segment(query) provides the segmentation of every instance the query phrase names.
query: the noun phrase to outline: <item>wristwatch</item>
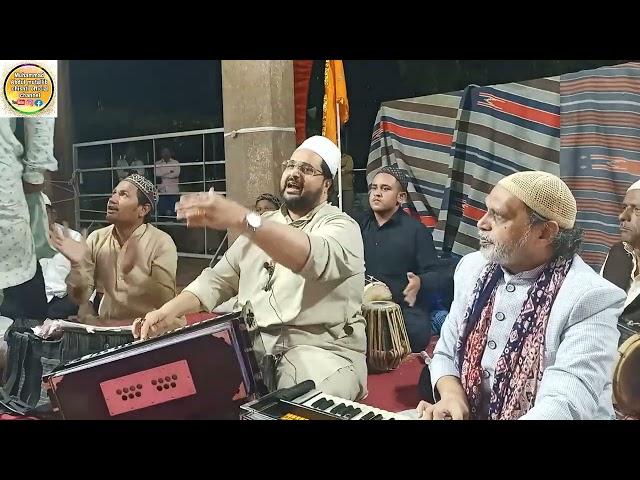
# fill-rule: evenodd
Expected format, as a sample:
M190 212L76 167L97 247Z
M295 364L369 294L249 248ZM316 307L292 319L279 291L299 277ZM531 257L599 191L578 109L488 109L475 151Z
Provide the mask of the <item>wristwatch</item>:
M262 224L262 219L261 215L254 211L251 211L245 216L248 228L253 232L257 232L256 231Z

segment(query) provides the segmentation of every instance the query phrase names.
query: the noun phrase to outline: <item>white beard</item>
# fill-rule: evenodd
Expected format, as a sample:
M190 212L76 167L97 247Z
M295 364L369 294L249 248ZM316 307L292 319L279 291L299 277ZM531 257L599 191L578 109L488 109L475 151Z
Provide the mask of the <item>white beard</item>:
M480 247L480 251L489 263L496 263L501 266L513 263L513 258L515 255L527 241L531 230L529 228L521 238L512 243L492 244Z

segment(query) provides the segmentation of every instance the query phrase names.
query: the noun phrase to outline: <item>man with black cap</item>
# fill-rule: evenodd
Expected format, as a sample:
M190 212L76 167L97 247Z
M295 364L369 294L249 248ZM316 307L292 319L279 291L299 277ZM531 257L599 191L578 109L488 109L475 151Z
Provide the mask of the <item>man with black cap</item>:
M615 325L625 302L625 292L598 275L577 254L582 238L582 230L576 226L576 201L567 185L557 176L541 171L527 171L513 174L501 179L486 198L487 213L478 221L480 251L464 256L456 269L454 299L429 366L436 404L420 402L417 413L424 419L615 419L612 401L612 374L617 355L619 333Z
M77 241L70 237L65 229L58 225L50 230L52 244L71 262L71 271L67 279L67 289L71 300L85 308L95 288L100 303L98 312L100 323L110 326L131 324L133 320L160 306L175 296L176 286L177 252L175 244L169 235L146 222L157 202L157 190L151 182L138 174L132 174L124 179L115 187L107 205L106 219L112 225L93 231L85 240Z
M276 388L285 388L310 379L323 392L354 401L366 396L365 322L361 309L364 286L364 264L362 239L356 221L326 201L340 162L340 151L332 141L322 136L314 136L304 141L284 163L280 184L283 205L280 210L259 214L213 191L182 197L177 207L177 218L186 219L188 227L203 227L234 230L241 235L213 268L208 268L173 300L147 315L140 326L134 325L134 334L145 338L166 332L166 322L191 312L211 311L218 305L237 294L239 304L251 303L266 351L277 357Z
M385 166L380 169L369 186L369 204L371 209L362 219L360 223L365 251L366 274L386 284L391 290L393 301L401 307L412 351L418 353L427 347L431 333L431 324L427 293L429 289L439 288L443 282L443 275L437 271L438 260L431 233L424 225L404 212L400 205L406 202L408 180L404 171L395 166Z

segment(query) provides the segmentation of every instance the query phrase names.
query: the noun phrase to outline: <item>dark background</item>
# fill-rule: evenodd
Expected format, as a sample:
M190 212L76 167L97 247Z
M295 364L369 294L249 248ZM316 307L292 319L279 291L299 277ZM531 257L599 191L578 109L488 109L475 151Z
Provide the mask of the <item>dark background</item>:
M214 60L79 60L71 62L71 89L75 128L74 143L171 132L222 127L222 101L221 62ZM626 62L623 60L406 60L344 60L351 119L344 128L343 149L354 157L355 168L365 168L373 125L380 103L385 101L460 90L471 84L488 85L533 79ZM309 108L316 107L316 117L308 119L307 134L319 133L324 89L323 80L324 60L316 60L314 64L309 95Z

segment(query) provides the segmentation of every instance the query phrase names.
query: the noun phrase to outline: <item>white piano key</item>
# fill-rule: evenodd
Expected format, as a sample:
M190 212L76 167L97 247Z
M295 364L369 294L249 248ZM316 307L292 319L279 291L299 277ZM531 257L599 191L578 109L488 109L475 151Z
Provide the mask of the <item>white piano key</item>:
M381 414L384 420L388 420L392 418L396 420L410 420L410 418L396 413L390 412L366 405L326 394L316 390L296 399L295 402L307 407L330 413L333 408L338 405L342 404L363 410L355 416L348 420L358 420L370 412L376 415ZM311 406L317 401L321 399L327 400L331 400L335 403L325 410Z

